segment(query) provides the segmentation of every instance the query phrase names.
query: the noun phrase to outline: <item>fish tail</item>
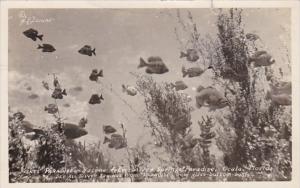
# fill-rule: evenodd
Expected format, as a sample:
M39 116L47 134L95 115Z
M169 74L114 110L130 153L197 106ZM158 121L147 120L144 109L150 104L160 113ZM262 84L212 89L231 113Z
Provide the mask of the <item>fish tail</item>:
M92 52L96 57L95 47L92 51Z
M201 104L198 102L196 102L196 106L199 110L203 105L204 104Z
M180 58L186 57L188 55L186 53L182 52L180 52Z
M43 38L43 35L37 35L37 39L38 37L42 42Z
M105 136L103 144L107 143L111 141L108 137Z
M104 100L102 93L100 96L100 100Z
M46 105L44 108L44 111L47 111L48 109L48 107Z
M269 99L271 99L271 95L270 91L267 91L266 96L267 101Z
M139 68L141 68L147 66L147 64L143 58L141 56L140 59L140 63L138 67Z
M39 43L37 49L42 49L43 48Z
M98 74L99 77L103 77L103 70L101 69Z
M182 66L182 69L183 77L187 76L188 73L187 72L184 66Z
M122 91L125 92L126 92L126 87L123 83L122 85Z
M63 89L62 94L66 96L67 94L65 89Z

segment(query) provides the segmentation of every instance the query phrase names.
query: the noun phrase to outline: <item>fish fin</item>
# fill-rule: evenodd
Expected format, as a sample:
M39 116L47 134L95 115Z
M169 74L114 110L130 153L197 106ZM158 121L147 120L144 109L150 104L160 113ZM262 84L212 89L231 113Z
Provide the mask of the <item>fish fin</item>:
M34 41L36 41L36 38L34 37L30 38Z
M105 136L103 144L107 143L111 141L111 139L109 139L109 138Z
M92 52L96 57L95 47L92 51Z
M182 66L182 69L183 77L187 76L188 73L187 72L184 66Z
M180 52L180 58L186 57L188 55L186 53L182 52Z
M98 74L99 77L103 77L103 70L101 69Z
M38 37L42 42L43 38L43 35L37 35L37 39Z
M62 92L63 95L67 96L66 90L65 88Z
M126 92L126 87L123 83L122 85L122 91L125 92Z
M211 65L206 68L208 69L213 69L213 65L212 67Z
M138 67L139 68L141 68L147 66L147 64L143 58L141 56L140 59L140 63Z
M104 100L102 93L99 98L100 100Z
M39 43L37 49L42 49L43 48Z

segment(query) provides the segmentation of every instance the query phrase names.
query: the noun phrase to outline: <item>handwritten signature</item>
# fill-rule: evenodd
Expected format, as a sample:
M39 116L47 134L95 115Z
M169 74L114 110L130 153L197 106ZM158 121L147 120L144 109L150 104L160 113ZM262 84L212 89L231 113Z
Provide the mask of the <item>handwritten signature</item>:
M21 11L19 14L20 21L20 25L27 24L25 25L30 25L34 23L49 23L55 20L54 18L43 18L45 19L38 18L34 16L27 16L25 12L26 11Z

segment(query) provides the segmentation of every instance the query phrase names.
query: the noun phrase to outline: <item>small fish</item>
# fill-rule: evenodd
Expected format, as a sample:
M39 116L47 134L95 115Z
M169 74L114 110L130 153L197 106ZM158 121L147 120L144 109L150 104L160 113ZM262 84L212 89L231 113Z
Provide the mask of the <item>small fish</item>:
M37 127L30 122L28 121L22 121L20 125L20 126L24 131L25 132L24 136L29 139L32 140L34 140L40 137L40 136L45 134L43 130L36 128L34 127Z
M292 100L291 95L285 94L273 94L269 91L268 90L266 97L267 100L271 100L273 104L286 106L290 106L292 104Z
M51 89L49 88L49 84L47 82L43 81L42 80L43 87L47 90Z
M58 108L56 104L47 104L49 105L44 107L44 111L46 111L50 114L54 114L58 112Z
M37 48L38 49L42 49L42 52L53 52L57 50L50 44L44 44L40 45L40 43Z
M273 57L265 51L258 51L256 52L249 58L249 62L254 64L254 67L269 66L275 63L275 59L271 58Z
M191 122L187 122L189 121L185 118L178 118L176 119L172 119L171 123L171 127L176 131L185 131L187 127L188 128L191 124Z
M79 86L77 86L70 88L69 91L70 92L74 94L78 94L79 92L83 91L83 87Z
M212 69L212 67L211 66L207 67L209 68L203 69L199 67L192 67L187 69L186 70L184 66L182 66L182 71L183 77L186 77L188 74L188 77L196 77L201 75L208 69Z
M228 66L224 66L220 68L220 76L222 76L222 78L231 80L238 81L242 80L245 75L241 74L242 73L237 73L235 70Z
M21 128L26 132L24 133L33 132L33 130L35 126L35 124L34 126L31 122L27 121L22 121L20 125L21 125Z
M75 139L85 135L89 133L84 129L74 124L70 123L64 123L63 127L62 127L64 134L65 135L67 139Z
M79 127L81 128L85 128L85 127L88 122L87 118L83 118L85 117L81 118L78 124Z
M68 103L63 104L64 107L69 108L71 105Z
M61 88L61 87L57 78L56 76L53 81L53 86L56 88Z
M196 50L194 49L189 49L185 52L187 53L181 52L180 57L181 58L186 57L187 60L191 62L196 62L199 58L199 56Z
M278 83L274 85L270 84L271 89L273 94L289 94L289 96L292 92L292 86L291 82L278 82Z
M138 67L138 68L147 67L145 72L149 74L163 74L169 71L169 70L160 57L154 56L148 58L148 63L142 58L140 58L140 63Z
M196 100L196 104L197 108L201 108L206 103L208 107L212 110L220 109L225 107L229 105L229 103L225 97L216 89L212 87L210 87L204 88L203 86L199 86L197 89L197 93L198 92L195 98Z
M39 95L32 93L34 94L31 94L27 97L30 99L34 99L32 100L39 98Z
M86 45L82 47L78 52L81 54L91 56L94 54L96 57L95 49L94 47L93 51L90 45Z
M110 148L119 149L123 149L121 148L127 147L127 145L126 141L122 135L118 134L113 134L112 133L111 138L109 138L105 136L104 141L103 143L106 144L104 143L109 143L108 146Z
M91 75L90 73L89 79L92 81L96 81L97 82L99 77L103 77L103 70L99 70L99 73L97 69L93 69Z
M172 82L172 84L176 91L183 90L187 89L189 87L182 81L177 81L173 84Z
M137 93L137 89L133 86L128 86L130 85L124 86L126 85L122 84L122 88L123 92L124 92L131 96L135 96Z
M89 104L93 104L92 105L96 104L100 104L102 99L103 101L104 99L101 93L100 97L98 94L93 94L90 99L89 102Z
M30 87L29 85L26 89L27 91L31 91L32 89L31 85Z
M19 121L23 121L24 118L25 120L25 115L21 112L17 112L13 114L13 119L15 119Z
M255 41L259 39L260 37L256 34L252 33L248 33L244 36L246 36L246 40L247 39L250 41Z
M117 130L113 127L110 125L104 125L103 128L104 133L107 134L115 133Z
M65 95L66 97L67 94L65 89L62 90L61 88L55 88L51 96L52 98L57 99L63 99L63 95Z
M38 35L38 31L34 29L31 28L23 32L24 35L29 38L33 40L34 41L36 41L37 38L42 41L43 35Z

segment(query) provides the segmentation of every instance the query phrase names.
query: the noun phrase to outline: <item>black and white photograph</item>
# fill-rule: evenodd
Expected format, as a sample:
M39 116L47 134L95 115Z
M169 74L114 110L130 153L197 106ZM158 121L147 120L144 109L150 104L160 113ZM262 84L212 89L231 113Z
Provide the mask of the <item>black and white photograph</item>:
M294 88L292 74L292 9L287 7L249 8L245 7L215 8L45 8L8 8L7 70L8 102L6 111L7 125L8 161L8 183L58 183L147 182L291 182L294 173L292 156L293 116L299 115L292 112Z

